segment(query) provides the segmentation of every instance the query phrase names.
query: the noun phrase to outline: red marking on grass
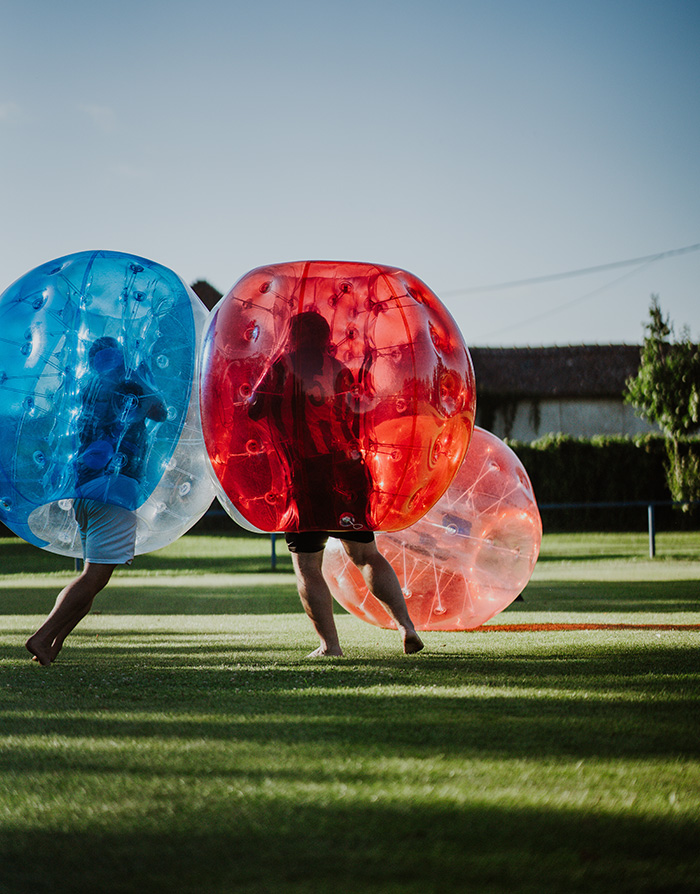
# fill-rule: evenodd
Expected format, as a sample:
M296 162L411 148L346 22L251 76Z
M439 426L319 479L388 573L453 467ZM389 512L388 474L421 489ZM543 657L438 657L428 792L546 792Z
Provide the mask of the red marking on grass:
M644 624L622 623L564 623L560 624L554 623L534 623L536 624L486 625L474 628L475 632L540 632L578 630L700 630L700 624Z

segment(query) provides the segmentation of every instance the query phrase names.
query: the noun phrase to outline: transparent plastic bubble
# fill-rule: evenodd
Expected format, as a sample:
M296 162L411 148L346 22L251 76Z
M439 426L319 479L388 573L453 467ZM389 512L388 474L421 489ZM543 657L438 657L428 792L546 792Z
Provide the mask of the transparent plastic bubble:
M201 429L197 391L199 350L207 316L206 307L174 272L154 262L118 252L88 250L41 265L23 276L0 295L0 328L3 333L3 370L0 376L0 480L0 521L27 541L57 553L80 557L81 543L72 505L75 499L88 498L134 510L140 528L138 553L157 549L177 538L205 512L214 496ZM184 480L192 483L185 508L177 490ZM160 362L166 345L168 364Z
M417 523L399 533L377 533L377 547L391 563L399 578L413 623L421 630L460 630L478 627L503 610L522 592L530 578L538 557L542 535L541 519L530 481L518 457L505 443L489 432L476 427L464 462L444 495ZM324 566L334 597L352 614L380 627L392 627L393 623L382 604L370 594L361 576L337 540L330 540L324 556Z

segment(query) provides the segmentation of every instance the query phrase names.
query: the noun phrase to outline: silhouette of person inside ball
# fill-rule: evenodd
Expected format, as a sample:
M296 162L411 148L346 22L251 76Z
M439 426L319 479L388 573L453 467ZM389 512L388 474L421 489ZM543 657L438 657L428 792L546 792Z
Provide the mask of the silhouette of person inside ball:
M74 500L73 508L80 531L85 565L81 573L59 593L52 611L44 622L26 642L26 648L41 665L49 666L61 650L64 640L91 608L95 597L108 583L117 564L131 564L135 553L137 500L147 454L149 438L148 422L156 423L164 421L167 415L165 406L152 383L150 372L144 363L132 371L127 370L122 347L114 337L100 337L91 345L88 355L90 377L83 392L78 429L79 448L76 465L78 499Z
M79 448L76 470L79 496L108 499L128 508L135 508L138 500L138 487L143 477L149 437L148 423L158 423L166 420L166 408L157 392L149 369L143 362L134 370L127 370L122 347L114 338L105 336L97 339L90 347L88 358L91 376L83 392L78 430Z
M366 529L370 481L358 442L360 420L356 399L353 394L354 376L332 353L330 325L322 315L314 311L306 311L292 317L286 351L273 364L254 394L249 407L249 415L254 420L266 419L274 436L275 442L287 465L289 492L292 498L289 512L285 515L283 527L289 530L329 529L348 530Z

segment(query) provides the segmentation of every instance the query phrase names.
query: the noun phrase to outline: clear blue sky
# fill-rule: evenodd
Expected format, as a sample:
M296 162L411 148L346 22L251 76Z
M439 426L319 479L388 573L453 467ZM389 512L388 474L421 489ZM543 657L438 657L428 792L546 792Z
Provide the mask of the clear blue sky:
M696 0L408 0L294 0L120 0L116 2L0 0L0 290L45 260L98 247L136 253L174 268L189 283L202 277L225 293L244 272L261 264L300 259L348 259L397 264L424 279L453 312L469 345L519 345L640 342L652 292L677 326L700 338L700 251L515 287L478 292L480 287L541 277L650 256L700 243L700 3Z

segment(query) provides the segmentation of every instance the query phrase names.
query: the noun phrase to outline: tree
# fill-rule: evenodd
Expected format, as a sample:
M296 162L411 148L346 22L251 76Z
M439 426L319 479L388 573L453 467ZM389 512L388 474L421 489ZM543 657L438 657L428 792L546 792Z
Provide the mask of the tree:
M667 479L672 498L679 501L700 500L700 451L697 440L690 437L700 430L700 347L692 343L688 328L684 326L679 340L674 340L673 326L662 313L657 296L652 296L650 308L650 320L645 327L646 332L637 375L628 379L625 400L635 406L641 415L651 422L659 425L665 435L668 459Z

